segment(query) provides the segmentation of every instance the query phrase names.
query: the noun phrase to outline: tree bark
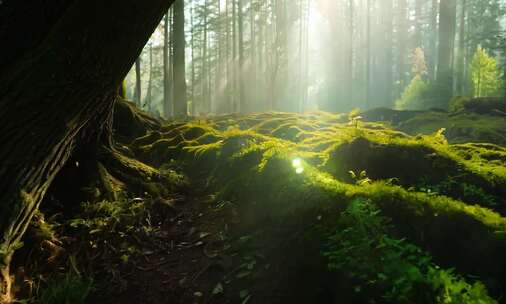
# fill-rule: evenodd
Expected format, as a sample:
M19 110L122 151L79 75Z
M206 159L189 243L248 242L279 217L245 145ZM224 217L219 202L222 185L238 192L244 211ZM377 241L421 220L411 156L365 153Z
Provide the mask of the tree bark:
M150 60L149 69L149 75L148 84L147 88L146 95L143 106L141 108L148 112L151 112L152 108L152 101L153 73L153 48L151 43L149 46L149 56Z
M139 56L135 62L135 70L136 80L135 87L134 100L138 107L141 108L142 102L141 103L142 98L141 79L141 59L139 54Z
M366 101L365 108L368 109L370 108L371 100L371 87L370 83L371 77L371 36L371 10L372 2L371 0L367 0L367 12L366 16L367 16L366 43L367 44L366 48Z
M247 112L247 102L245 92L245 56L244 51L245 53L244 42L244 36L243 5L243 0L238 0L237 4L238 26L238 32L239 54L239 68L238 66L239 74L239 106L240 104L239 110L242 114Z
M431 38L429 44L429 57L428 55L429 63L429 79L432 81L436 79L437 61L437 49L438 27L438 9L439 7L438 0L432 0L431 11L431 20L430 24L431 34Z
M170 22L169 13L171 12L166 12L164 19L164 27L163 62L163 102L164 116L166 119L170 117L171 113L170 85L169 68L169 20Z
M26 29L20 22L27 22L23 14L28 6L43 17L46 12L59 12L59 16L53 16L54 23L44 23L44 29L37 30L36 44L32 45L24 52L15 56L11 62L1 64L0 81L0 142L2 142L0 172L0 229L2 236L0 243L0 302L8 303L12 300L10 286L9 266L13 253L21 244L22 237L35 211L38 207L52 181L69 158L75 146L82 142L97 143L100 132L110 128L112 111L118 87L166 10L174 1L156 0L149 1L119 0L102 1L98 0L76 0L64 2L64 6L58 1L42 4L11 1L4 4L6 9L0 13L5 25L0 34L1 39L5 33L23 36Z
M349 33L349 39L348 44L349 42L348 59L348 76L347 83L348 87L347 92L348 99L348 104L350 108L353 104L354 77L353 78L354 72L354 13L354 0L349 0L349 23L348 27Z
M460 22L459 27L459 42L458 55L457 88L457 94L464 95L466 91L466 79L465 75L466 63L466 30L466 25L467 1L468 0L461 0Z
M174 115L180 117L187 117L187 95L185 64L185 31L184 8L184 0L176 0L174 3L174 32L175 36L174 43Z
M456 16L456 0L446 0L440 2L440 13L439 36L438 65L436 77L436 81L442 86L441 102L447 103L452 94L453 88L453 70L452 66L455 36Z
M407 5L407 0L398 0L398 8L397 37L397 69L399 84L397 96L401 95L407 82L406 71L407 73L407 55L408 29L407 20L408 16Z

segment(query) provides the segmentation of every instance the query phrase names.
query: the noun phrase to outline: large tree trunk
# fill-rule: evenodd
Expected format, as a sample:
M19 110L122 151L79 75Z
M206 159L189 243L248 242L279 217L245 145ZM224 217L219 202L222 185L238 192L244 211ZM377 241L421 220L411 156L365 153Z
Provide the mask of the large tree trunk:
M29 47L25 42L14 39L12 44L2 44L13 49L0 65L0 141L2 145L0 171L0 229L3 237L0 242L0 302L11 302L9 268L13 252L20 246L22 237L35 211L38 207L52 181L69 158L75 146L81 142L97 143L96 139L103 129L110 127L111 114L118 87L166 10L174 1L158 0L145 1L125 0L90 0L54 1L50 3L18 1L11 0L4 3L0 15L3 24L0 28L0 41L9 41L9 37L32 37ZM27 20L44 21L35 25L26 26ZM38 18L26 19L27 12Z

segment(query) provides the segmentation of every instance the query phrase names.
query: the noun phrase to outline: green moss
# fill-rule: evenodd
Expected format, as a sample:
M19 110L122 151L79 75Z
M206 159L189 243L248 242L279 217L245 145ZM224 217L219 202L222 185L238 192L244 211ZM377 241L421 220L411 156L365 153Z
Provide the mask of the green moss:
M506 135L504 131L506 127L506 119L502 116L483 115L472 113L463 113L451 115L439 112L426 112L402 123L398 128L402 131L413 135L420 134L431 134L442 128L446 129L445 135L451 143L481 142L486 142L506 145Z
M233 201L246 216L242 224L269 227L272 223L283 222L297 223L296 230L311 224L300 224L318 217L326 218L317 224L328 230L335 228L335 223L349 203L358 198L367 199L379 207L383 215L390 218L397 234L408 239L431 253L440 264L446 267L455 267L463 273L485 276L502 282L506 280L501 271L506 265L501 253L506 249L503 236L506 232L506 219L494 210L477 205L471 200L463 202L453 198L432 193L416 191L418 185L436 186L448 180L471 185L485 194L501 197L506 188L505 148L489 144L450 145L440 125L426 135L411 136L391 128L386 124L362 122L351 125L341 116L323 113L313 113L304 115L277 113L264 113L245 116L218 117L211 121L165 127L163 139L141 148L146 159L163 160L176 159L192 177L205 176L222 199ZM357 185L349 175L349 171L360 172L364 170L373 182ZM431 113L435 125L447 114ZM308 230L312 237L317 237L314 230ZM298 159L295 167L293 159Z

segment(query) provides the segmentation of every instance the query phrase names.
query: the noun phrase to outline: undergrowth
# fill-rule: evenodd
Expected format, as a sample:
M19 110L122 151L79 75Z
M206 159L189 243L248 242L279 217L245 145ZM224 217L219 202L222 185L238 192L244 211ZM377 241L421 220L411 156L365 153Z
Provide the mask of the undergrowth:
M393 228L388 218L381 215L379 209L368 200L358 199L351 203L338 220L338 228L329 236L326 250L323 254L328 258L328 268L333 271L343 271L351 279L357 280L354 289L356 293L367 293L371 299L376 294L392 303L498 303L489 297L483 283L469 283L451 270L442 269L434 264L429 254L404 239L395 238L390 235Z
M384 299L409 302L423 286L431 291L423 295L427 299L438 299L438 303L494 303L486 294L486 290L481 283L467 283L455 272L436 267L436 262L448 269L455 267L459 273L469 273L480 276L489 281L503 281L501 269L504 265L501 252L506 229L506 220L494 210L500 211L506 182L506 168L502 156L503 150L487 146L450 145L445 135L447 130L440 128L429 135L410 136L380 123L362 122L359 115L337 116L325 113L312 113L303 115L282 113L262 113L245 116L220 117L210 120L164 127L163 140L175 143L165 150L171 158L176 157L177 162L190 177L205 176L208 183L221 199L232 202L250 215L243 225L248 227L259 223L284 222L312 211L330 219L326 232L335 231L336 221L342 224L353 213L369 212L369 223L357 220L333 237L349 242L358 242L356 246L334 247L332 267L357 268L354 272L363 282L360 288L367 288L371 281ZM363 198L379 210L355 206L356 198ZM395 237L388 234L391 226L397 233ZM149 149L142 148L143 155L149 155ZM353 250L363 250L368 254L361 254ZM384 216L392 219L386 224ZM344 215L339 212L346 209Z

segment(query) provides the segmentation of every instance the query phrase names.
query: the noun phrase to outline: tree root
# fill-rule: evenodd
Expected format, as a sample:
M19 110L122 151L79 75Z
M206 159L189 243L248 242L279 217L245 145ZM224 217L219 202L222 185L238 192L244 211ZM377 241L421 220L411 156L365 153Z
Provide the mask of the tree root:
M4 258L2 263L0 263L0 304L9 304L13 302L12 290L12 286L13 278L10 272L10 262L12 254L8 254Z

